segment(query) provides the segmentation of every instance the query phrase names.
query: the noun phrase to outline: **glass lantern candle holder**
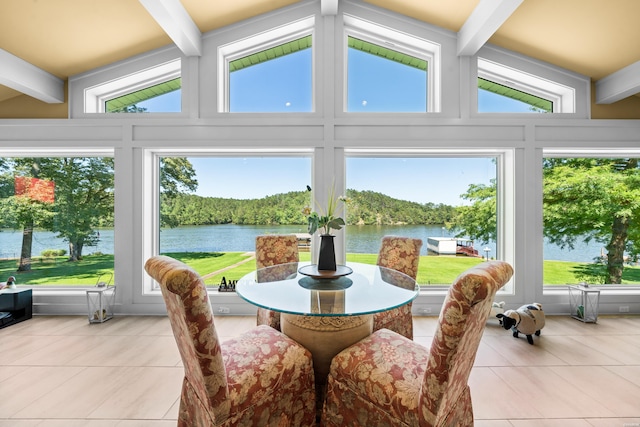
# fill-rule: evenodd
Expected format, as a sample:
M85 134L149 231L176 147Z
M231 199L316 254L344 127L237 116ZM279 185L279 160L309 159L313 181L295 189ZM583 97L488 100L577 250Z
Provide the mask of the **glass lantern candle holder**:
M572 317L586 323L597 323L600 291L596 289L591 288L586 284L581 284L579 285L573 285L569 286L569 293L570 313Z
M113 316L113 308L115 300L116 286L103 286L93 288L86 291L87 296L88 314L89 323L102 323L112 318Z

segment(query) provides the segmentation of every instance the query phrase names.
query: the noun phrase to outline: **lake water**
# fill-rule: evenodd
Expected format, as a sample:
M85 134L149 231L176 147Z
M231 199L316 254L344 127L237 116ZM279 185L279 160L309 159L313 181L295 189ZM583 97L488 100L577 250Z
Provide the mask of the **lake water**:
M214 226L198 226L163 229L160 234L161 252L178 252L253 251L255 246L255 237L260 234L271 233L306 233L306 226L263 226L241 225L216 225ZM427 255L426 237L447 237L451 236L440 226L347 226L347 253L377 253L382 236L390 234L415 237L423 240L422 254ZM595 243L587 245L583 243L577 244L574 250L564 250L547 242L544 247L544 259L583 262L589 262L600 253L602 245ZM19 257L22 240L22 231L4 230L0 232L0 258L15 258ZM42 231L35 231L32 250L33 256L39 256L44 249L68 249L68 245L61 239L56 238L54 233ZM100 240L97 246L85 247L84 254L98 252L114 254L113 229L99 229ZM489 256L495 256L496 252L495 242L483 243L477 242L476 247L482 255L485 247L490 248Z

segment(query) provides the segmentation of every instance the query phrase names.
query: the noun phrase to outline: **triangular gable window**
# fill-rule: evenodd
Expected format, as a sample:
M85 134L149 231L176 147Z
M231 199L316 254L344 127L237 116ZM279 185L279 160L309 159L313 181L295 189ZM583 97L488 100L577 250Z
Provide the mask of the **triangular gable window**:
M344 18L345 32L345 48L347 52L345 102L344 111L351 113L360 112L413 113L440 112L440 45L434 42L345 14Z
M528 111L532 112L553 113L553 102L549 100L498 83L482 78L478 78L478 88L485 91L499 96L508 98L522 104L525 104Z
M313 112L312 79L312 35L307 36L297 39L229 61L229 112Z
M482 58L478 58L477 62L478 66L477 86L478 90L478 113L575 113L575 89L560 83L506 65Z
M231 73L255 65L259 64L278 58L303 50L312 48L312 36L310 35L266 50L264 50L229 62L229 72Z
M424 71L427 71L427 61L422 59L387 48L353 37L348 37L348 47L377 56L405 65Z
M218 97L218 108L219 112L244 113L297 113L314 111L313 81L314 31L315 17L308 17L234 42L218 48L218 93L225 96Z
M161 83L106 101L105 108L105 112L158 112L156 111L149 111L146 101L153 99L162 97L165 95L181 90L181 78L177 78ZM158 98L156 101L160 101Z
M167 62L152 66L141 70L85 89L85 113L178 113L182 111L182 92L181 59L175 59Z

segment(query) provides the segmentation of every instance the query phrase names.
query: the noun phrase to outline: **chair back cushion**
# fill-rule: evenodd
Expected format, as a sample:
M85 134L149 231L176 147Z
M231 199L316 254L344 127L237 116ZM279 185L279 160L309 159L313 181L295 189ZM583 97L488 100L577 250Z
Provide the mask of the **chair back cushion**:
M422 240L411 238L395 236L383 236L377 260L377 265L399 271L411 277L415 280L417 275L421 246L422 248Z
M154 256L145 263L145 271L159 283L166 306L171 325L179 350L185 370L185 387L189 388L205 406L210 406L216 419L224 419L228 416L229 406L229 394L225 369L219 340L213 322L213 316L206 288L199 274L182 262L166 256Z
M297 238L294 234L280 235L271 234L269 235L260 235L256 237L256 266L258 269L279 264L290 263L299 261L299 255Z
M424 377L420 402L421 411L427 421L433 425L447 425L439 418L448 415L446 408L453 408L461 398L465 397L469 377L484 328L496 292L512 277L513 269L508 263L501 261L491 261L482 263L463 272L453 283L443 304L440 314L438 326L431 345L427 373Z
M417 275L420 256L420 252L422 245L422 240L413 238L394 236L383 236L377 260L377 265L397 271L406 275L415 280ZM389 329L413 340L412 304L410 302L397 308L374 314L373 327L374 331L382 329ZM413 289L416 284L412 281L407 281L406 287ZM398 278L393 282L398 284L402 281ZM393 274L388 271L383 274Z

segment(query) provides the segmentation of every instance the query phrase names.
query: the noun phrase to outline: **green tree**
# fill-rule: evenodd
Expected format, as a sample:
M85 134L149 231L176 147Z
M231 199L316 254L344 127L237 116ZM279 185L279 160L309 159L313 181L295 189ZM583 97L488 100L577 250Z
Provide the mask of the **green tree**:
M23 232L18 271L24 272L31 270L31 261L34 226L48 226L53 215L51 204L36 197L31 197L27 188L27 194L16 194L16 180L22 178L40 178L42 174L40 158L24 158L15 160L3 159L2 167L6 169L4 176L3 193L2 210L5 224L24 229Z
M640 251L640 171L637 158L614 159L570 158L566 159L545 159L543 167L544 184L543 198L544 236L562 248L573 248L577 241L604 243L606 250L606 283L621 284L625 252L636 260ZM473 184L462 197L473 202L471 206L458 207L458 215L454 222L455 228L462 230L458 235L469 235L472 239L488 241L496 239L496 186L493 180L491 185Z
M572 158L568 159L546 159L544 163L544 224L545 234L551 242L563 247L573 248L574 243L579 239L588 242L592 240L604 244L606 249L606 264L607 274L606 283L620 284L622 280L625 251L637 258L640 229L640 171L637 158L610 159L588 158Z
M84 246L93 246L98 242L99 234L96 229L101 224L112 223L114 200L114 160L110 157L56 157L40 159L41 174L55 182L55 214L49 229L54 232L61 238L69 244L69 261L77 261L81 259Z
M466 193L460 197L473 203L470 205L458 207L454 221L447 224L448 228L458 230L457 237L469 236L471 239L484 242L497 241L496 190L496 180L492 179L489 185L481 184L471 184Z
M180 225L180 221L178 215L172 209L177 197L181 194L195 191L198 186L198 182L196 178L196 173L192 165L186 157L163 157L160 161L160 194L161 204L160 215L161 227L174 227Z
M30 271L33 230L35 226L53 231L69 245L69 261L81 260L84 247L95 245L99 239L98 226L113 226L114 190L114 159L109 157L53 157L51 158L2 158L0 162L0 211L2 215L2 226L20 227L24 228L19 271ZM193 190L198 187L193 166L186 158L166 158L161 161L160 178L163 196L172 197L186 190ZM14 182L16 176L28 178L37 178L55 182L55 198L52 204L29 197L23 197L14 194Z

